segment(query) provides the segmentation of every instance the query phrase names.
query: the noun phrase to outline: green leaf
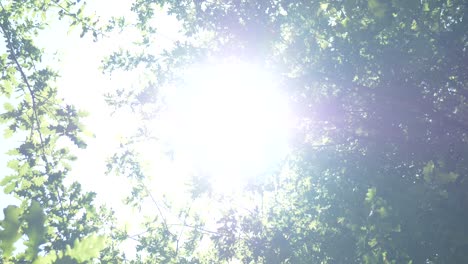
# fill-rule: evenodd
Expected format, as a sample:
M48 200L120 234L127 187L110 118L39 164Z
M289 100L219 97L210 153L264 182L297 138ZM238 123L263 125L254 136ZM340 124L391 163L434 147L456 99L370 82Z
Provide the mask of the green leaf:
M366 194L365 202L369 202L373 201L376 195L376 188L374 187L370 188L369 188Z
M27 247L26 252L26 257L29 261L35 259L39 251L39 246L45 242L45 216L42 208L39 202L35 201L32 201L27 213L25 216L25 220L27 224L27 228L25 229L25 233L28 237L28 241L24 242Z
M20 154L18 150L15 148L16 149L12 149L8 151L7 152L6 154L10 156L15 156Z
M430 11L429 4L430 3L425 2L423 5L423 11L425 12L429 12Z
M5 139L11 138L13 136L14 132L14 131L8 128L6 128L4 132L4 135L3 135Z
M0 179L0 186L4 186L8 184L12 179L16 178L16 175L12 175L4 177L1 181Z
M20 162L17 160L16 159L8 161L7 166L9 168L16 171L17 170L18 170L20 166Z
M423 171L423 177L426 182L428 182L432 181L433 175L434 170L435 166L434 162L431 160L424 166Z
M101 236L91 235L84 238L80 241L79 239L76 240L73 247L67 246L65 255L70 257L80 262L85 262L90 260L99 256L100 251L105 247L105 237Z
M16 187L16 183L11 183L7 185L6 185L4 189L4 193L6 194L10 194Z
M368 240L368 245L372 248L374 248L378 243L376 238L371 239L369 242Z
M320 8L321 10L326 11L328 9L329 3L323 2L321 3L320 4Z
M0 230L0 248L3 253L3 257L10 257L15 248L14 244L21 236L20 229L21 223L20 221L21 209L14 205L9 205L7 208L3 209L4 215L4 220L0 221L0 226L3 230Z
M384 218L388 216L388 213L386 208L384 207L379 207L381 208L377 209L378 214L379 212L380 217Z
M2 89L4 93L7 97L8 98L10 97L13 89L13 85L12 85L11 81L7 80L4 80L3 85L1 89Z
M34 264L49 264L56 263L55 261L57 260L58 256L58 254L54 251L52 249L52 251L47 254L48 255L43 256L39 256L33 263Z
M46 182L47 178L46 176L42 176L40 177L35 177L32 179L32 183L36 186L40 186Z
M31 170L31 166L30 168L29 163L26 162L24 163L20 166L18 170L18 174L21 176L29 174Z
M416 21L417 20L413 20L411 26L411 30L416 31L418 30L418 25Z
M6 102L5 104L4 102L4 109L9 112L14 111L14 106L10 103Z

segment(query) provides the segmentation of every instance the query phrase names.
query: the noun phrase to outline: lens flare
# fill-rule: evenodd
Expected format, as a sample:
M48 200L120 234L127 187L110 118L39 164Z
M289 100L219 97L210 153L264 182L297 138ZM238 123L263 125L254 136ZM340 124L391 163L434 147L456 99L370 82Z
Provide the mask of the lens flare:
M251 178L267 172L269 168L283 157L287 151L287 146L289 130L289 112L286 99L281 93L276 84L274 76L257 66L245 63L237 62L198 66L189 71L184 80L183 84L178 87L174 88L174 92L167 100L167 109L164 126L168 129L166 135L176 154L176 158L191 166L196 170L202 171L212 177L214 187L219 188L232 188L244 183Z

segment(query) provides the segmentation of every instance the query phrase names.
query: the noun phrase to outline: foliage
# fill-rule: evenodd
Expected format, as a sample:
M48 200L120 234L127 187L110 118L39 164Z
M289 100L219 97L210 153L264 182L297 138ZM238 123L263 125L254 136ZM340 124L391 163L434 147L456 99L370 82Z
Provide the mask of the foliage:
M71 25L81 25L83 34L91 30L94 37L98 37L99 29L93 29L95 23L82 15L84 5L78 2L64 1L2 1L0 5L0 32L6 48L0 59L1 66L0 93L6 100L0 119L6 128L4 137L22 138L18 146L7 153L11 158L7 165L14 173L2 178L1 183L5 193L13 195L20 200L20 206L9 205L4 210L4 218L0 223L0 263L82 263L97 257L105 246L103 237L98 236L102 222L108 222L110 215L103 210L98 210L93 204L95 194L83 192L79 183L65 184L64 180L71 168L71 162L76 159L70 151L73 145L83 149L86 145L81 136L83 129L79 119L85 115L71 105L65 103L57 97L57 89L54 84L59 73L43 65L42 50L34 44L35 36L51 22L46 17L69 18Z
M172 50L159 54L146 53L146 57L156 58L149 64L146 59L137 59L131 52L117 54L105 64L107 68L115 67L115 61L132 61L133 69L142 64L155 74L157 82L147 87L162 87L170 75L175 78L184 67L204 58L233 56L259 63L283 76L282 85L289 95L300 123L294 142L295 152L287 161L285 172L246 196L262 196L262 207L257 198L252 198L261 209L240 217L239 208L233 207L219 219L219 227L211 237L215 254L204 256L216 262L238 259L246 263L456 263L466 261L467 231L463 223L467 210L467 132L466 107L467 89L467 40L466 5L461 1L382 1L378 0L326 1L157 1L140 0L134 3L133 9L138 15L138 27L145 38L157 9L162 5L182 22L182 31L188 38L176 44ZM137 95L129 97L128 101L139 114ZM153 46L151 38L141 42L141 46ZM202 257L200 262L210 262Z
M154 210L142 217L143 232L134 236L123 230L105 235L112 241L136 240L137 256L129 263L225 263L236 260L246 263L465 263L468 259L468 230L465 224L468 210L468 123L467 117L468 77L466 2L459 0L433 0L265 1L159 1L135 0L131 6L137 21L114 17L105 30L137 29L141 34L131 49L115 51L102 63L104 72L132 71L141 73L141 85L136 88L120 89L105 98L114 108L130 108L142 121L138 133L121 144L121 148L109 161L109 172L127 176L133 181L127 203L140 210L143 204L150 204ZM20 130L26 139L10 153L13 158L7 165L16 172L2 180L5 192L14 194L22 200L21 207L7 206L0 230L0 250L4 262L35 261L39 263L51 263L73 259L77 263L92 260L105 245L99 229L113 222L110 216L91 205L95 194L83 193L78 182L66 187L63 182L73 157L67 148L59 144L59 138L67 138L78 147L86 146L81 137L80 112L58 100L52 84L57 74L49 69L40 69L36 64L41 61L41 52L32 42L34 33L45 25L43 14L54 12L70 18L73 25L80 24L84 33L91 30L96 38L100 30L94 31L90 18L80 17L80 2L26 1L23 6L13 2L1 5L2 32L7 44L7 53L1 57L2 75L1 94L9 98L19 96L5 105L1 120L7 124L6 139ZM248 209L237 205L229 195L215 193L203 177L196 176L182 207L161 198L150 189L151 176L145 171L137 145L150 140L146 127L162 107L162 88L169 84L177 85L188 66L208 58L231 56L256 62L281 76L281 84L294 108L298 123L292 144L294 150L278 172L264 182L253 184L239 195L249 203ZM184 37L162 52L157 51L157 26L152 22L162 8L181 22ZM203 218L202 212L194 210L199 204L223 206L214 224ZM123 255L110 246L101 250L100 262L124 262ZM25 240L26 251L16 255L14 247L19 238Z

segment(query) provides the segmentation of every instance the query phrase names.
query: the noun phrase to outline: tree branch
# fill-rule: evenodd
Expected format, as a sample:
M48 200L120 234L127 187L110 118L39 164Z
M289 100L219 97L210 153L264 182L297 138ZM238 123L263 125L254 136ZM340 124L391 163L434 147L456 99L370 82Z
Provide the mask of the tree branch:
M40 130L41 128L41 124L38 112L38 108L34 91L29 81L27 76L18 60L17 54L15 52L15 48L12 39L12 30L8 26L8 21L1 21L0 27L5 37L10 53L10 57L13 61L15 63L16 67L20 74L22 79L26 86L29 94L31 97L33 116L33 118L36 123L36 131L39 137L40 143L41 157L45 164L45 174L50 176L51 167L46 155L45 142L44 144L43 136ZM66 225L64 209L62 200L60 192L57 186L56 190L62 216L62 223ZM0 1L0 6L3 12L6 12L3 5ZM69 240L70 236L68 232L65 228L65 234ZM31 123L31 129L34 130L34 122Z
M148 190L147 186L143 183L142 184L146 192L152 201L155 205L158 211L158 212L162 219L163 223L163 225L166 230L169 234L172 234L169 229L167 223L167 221L161 209L156 200L149 190Z

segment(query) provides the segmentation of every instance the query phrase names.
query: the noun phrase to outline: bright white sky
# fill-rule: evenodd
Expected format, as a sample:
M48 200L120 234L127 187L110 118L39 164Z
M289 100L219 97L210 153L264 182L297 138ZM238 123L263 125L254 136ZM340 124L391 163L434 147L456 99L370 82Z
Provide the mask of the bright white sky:
M123 116L110 117L110 112L105 103L102 95L118 86L124 87L133 81L129 76L115 76L111 77L102 75L99 69L103 57L111 51L130 44L132 40L131 36L116 35L95 43L88 37L83 39L79 38L80 29L69 32L67 23L61 22L52 24L49 28L39 34L36 44L45 49L44 64L50 66L54 69L58 69L61 76L57 84L60 95L67 103L74 104L78 109L87 111L91 115L83 121L96 138L86 138L89 148L77 151L78 161L74 164L71 178L82 183L86 190L95 191L101 194L98 199L102 202L118 202L117 196L121 190L116 186L124 186L119 184L123 178L111 179L104 175L106 158L112 154L120 138L131 133L132 124L121 122ZM127 19L131 17L129 1L99 0L101 1L90 1L87 8L89 14L97 13L101 17L100 21L107 21L112 16L126 15ZM14 140L9 139L4 144L2 139L0 158L2 162L0 168L0 178L9 173L5 166L9 157L4 154L7 150L15 146ZM15 201L0 193L0 207ZM116 183L112 188L108 188L107 182ZM126 122L132 122L127 117ZM170 26L175 24L166 22ZM170 19L163 15L164 19Z

